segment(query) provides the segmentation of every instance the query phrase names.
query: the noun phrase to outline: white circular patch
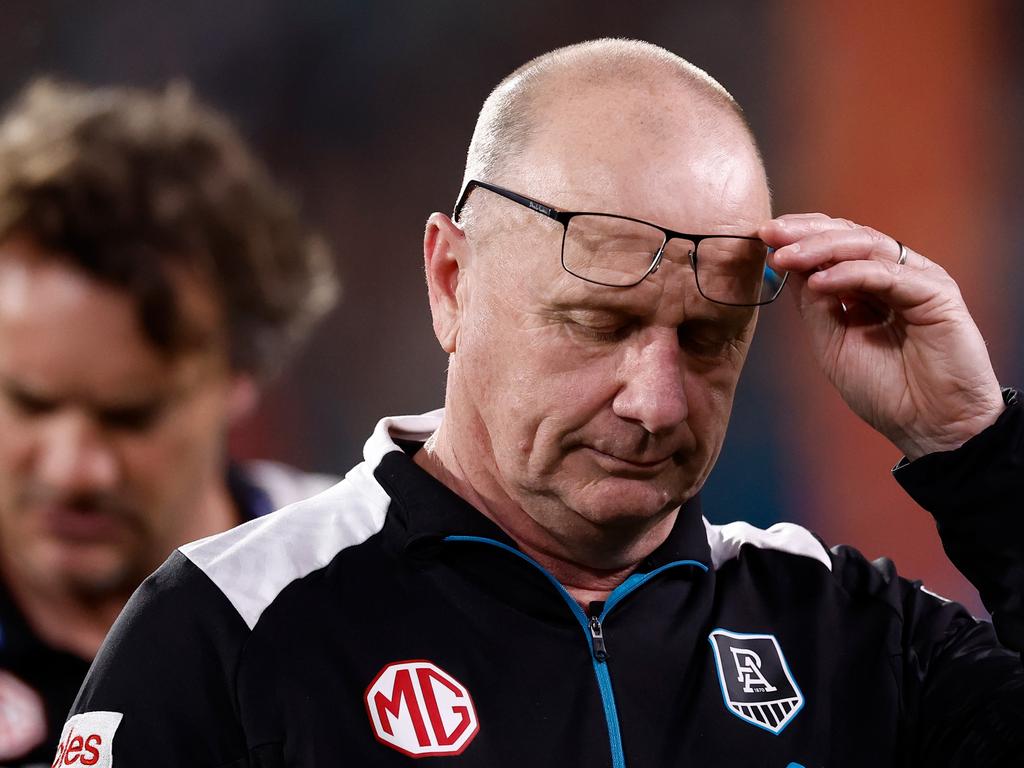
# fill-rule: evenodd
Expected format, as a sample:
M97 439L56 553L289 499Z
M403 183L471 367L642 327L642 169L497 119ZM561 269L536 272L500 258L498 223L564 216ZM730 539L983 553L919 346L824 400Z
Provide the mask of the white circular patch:
M46 718L42 699L36 691L9 672L0 670L0 762L19 757L42 742L46 735Z

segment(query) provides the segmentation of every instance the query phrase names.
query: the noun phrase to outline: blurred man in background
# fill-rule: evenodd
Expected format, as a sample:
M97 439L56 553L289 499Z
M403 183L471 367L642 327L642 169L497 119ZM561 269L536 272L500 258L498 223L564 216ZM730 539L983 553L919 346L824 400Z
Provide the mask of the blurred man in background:
M67 710L108 629L135 588L177 545L221 531L327 487L332 480L267 463L232 464L225 454L228 429L254 408L260 386L276 373L336 297L331 253L301 222L291 199L278 189L226 119L196 102L184 85L155 94L123 88L91 90L40 80L27 88L0 123L0 693L0 763L49 763Z

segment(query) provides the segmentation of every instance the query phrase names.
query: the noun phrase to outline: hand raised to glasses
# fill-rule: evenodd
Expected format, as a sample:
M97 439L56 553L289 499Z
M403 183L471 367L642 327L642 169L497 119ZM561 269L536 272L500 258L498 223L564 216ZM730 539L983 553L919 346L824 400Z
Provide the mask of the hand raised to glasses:
M769 260L774 269L790 271L789 282L800 312L810 332L814 353L825 373L854 412L894 443L911 461L930 452L954 449L993 423L1005 407L984 341L963 300L957 285L942 267L908 248L905 264L898 264L900 246L893 238L866 227L818 213L781 216L761 226L759 236L776 250Z

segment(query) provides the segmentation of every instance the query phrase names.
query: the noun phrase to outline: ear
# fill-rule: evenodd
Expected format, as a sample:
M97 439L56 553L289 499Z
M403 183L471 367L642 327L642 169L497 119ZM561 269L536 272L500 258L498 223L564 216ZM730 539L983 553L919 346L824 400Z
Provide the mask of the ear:
M229 426L234 426L244 419L253 412L259 400L259 390L254 379L251 374L237 372L231 374L227 396L227 417Z
M450 217L442 213L433 213L427 220L424 237L424 264L434 331L442 348L450 354L455 352L464 308L462 294L459 290L469 246L464 232Z

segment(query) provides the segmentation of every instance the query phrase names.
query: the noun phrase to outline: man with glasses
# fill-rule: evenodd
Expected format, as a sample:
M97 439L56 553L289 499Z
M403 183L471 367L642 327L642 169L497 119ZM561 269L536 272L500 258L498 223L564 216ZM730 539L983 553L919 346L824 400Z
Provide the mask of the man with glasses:
M142 589L109 639L66 726L59 759L83 754L125 765L402 765L431 756L473 766L727 766L1002 765L1017 757L1023 730L1019 543L992 541L992 529L1019 529L1022 407L1000 391L979 334L946 272L888 236L819 214L772 218L765 174L753 138L732 98L704 73L664 50L636 41L597 41L554 51L523 66L498 86L483 107L470 148L463 190L452 217L437 212L427 221L424 252L434 331L450 359L444 412L382 421L347 480L313 500L182 550ZM711 526L701 518L698 494L718 454L759 306L776 298L788 276L825 369L852 407L908 454L896 476L939 517L948 547L990 601L1005 648L987 625L847 548L830 551L801 527Z

